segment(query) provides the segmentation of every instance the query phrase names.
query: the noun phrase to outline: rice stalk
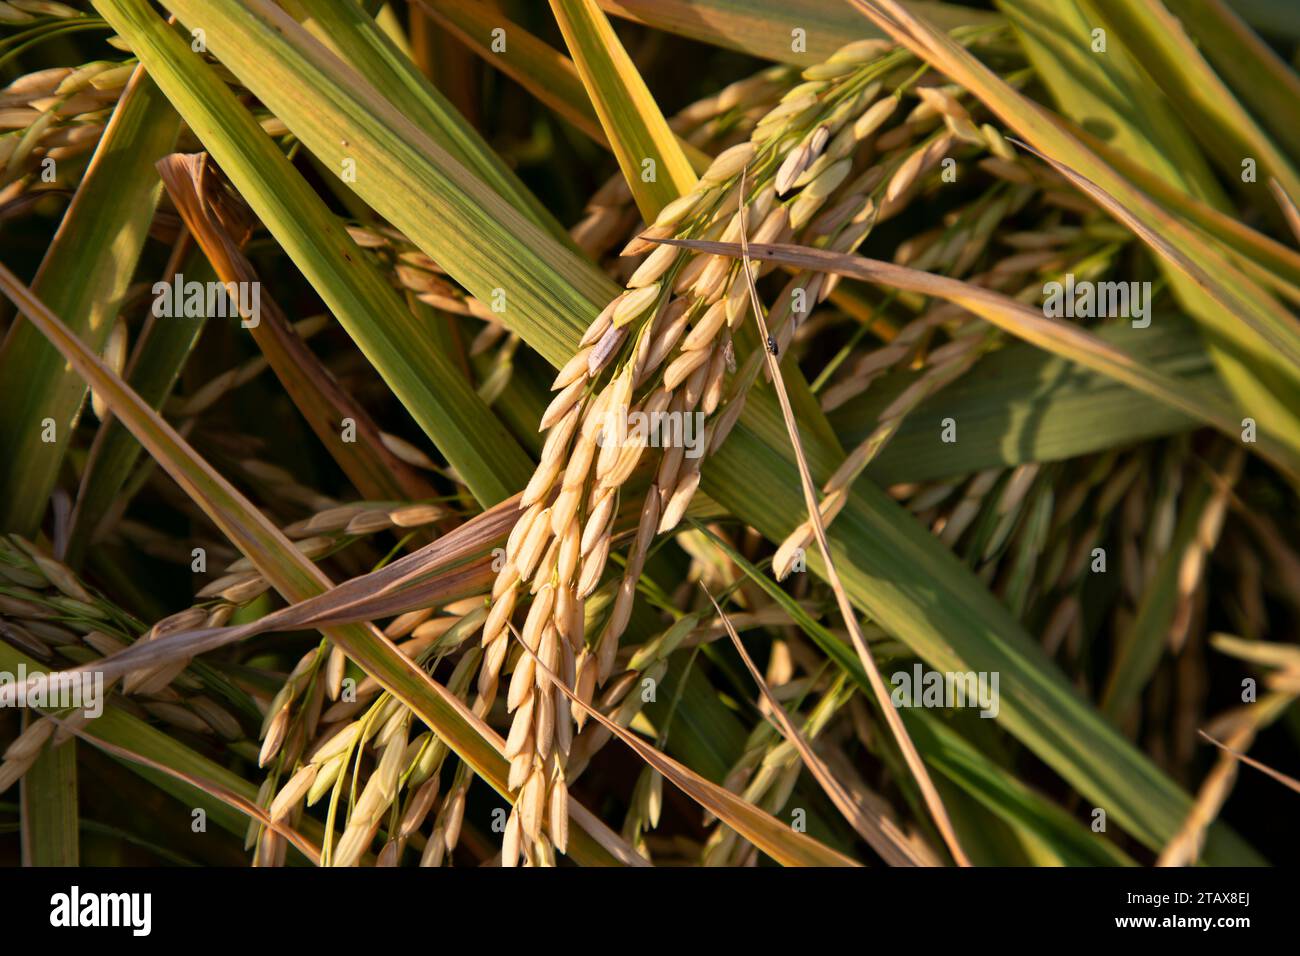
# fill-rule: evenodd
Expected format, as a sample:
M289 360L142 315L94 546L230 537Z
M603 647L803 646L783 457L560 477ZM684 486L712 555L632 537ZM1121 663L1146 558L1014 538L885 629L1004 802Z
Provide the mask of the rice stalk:
M624 482L642 462L645 445L637 439L624 448L604 439L608 428L634 414L699 413L709 418L704 446L715 449L735 422L753 372L740 376L740 391L723 402L725 375L735 361L731 335L748 312L747 289L736 265L725 257L689 256L660 245L649 252L628 280L626 292L608 304L582 337L582 346L552 383L557 395L540 422L547 436L538 468L520 500L524 512L509 540L483 636L485 654L476 710L485 714L495 697L508 643L507 623L525 586L533 598L521 635L526 647L566 680L585 702L611 674L619 640L629 621L637 583L652 538L675 527L698 487L700 458L686 459L683 447L670 448L658 465L609 616L593 645L585 643L582 606L598 587L612 546L612 518ZM741 224L740 195L743 170L753 168L758 240L781 239L809 229L839 248L853 248L872 228L875 206L862 187L871 182L888 186L883 202L893 209L925 170L935 165L950 141L947 134L935 135L894 163L850 180L851 153L880 127L878 102L897 104L902 89L880 101L881 77L903 65L906 58L853 46L840 56L844 71L834 80L809 80L791 90L759 122L749 141L726 149L702 175L696 190L666 206L650 229L623 252L644 253L654 237L669 235L737 237ZM513 674L506 705L515 715L506 749L512 760L510 784L521 791L521 802L562 806L566 784L564 770L572 740L571 709L527 665ZM518 846L548 860L553 845L540 814L533 814ZM830 218L813 218L846 180L850 191ZM806 291L809 311L822 292L818 278ZM777 194L803 186L791 199Z

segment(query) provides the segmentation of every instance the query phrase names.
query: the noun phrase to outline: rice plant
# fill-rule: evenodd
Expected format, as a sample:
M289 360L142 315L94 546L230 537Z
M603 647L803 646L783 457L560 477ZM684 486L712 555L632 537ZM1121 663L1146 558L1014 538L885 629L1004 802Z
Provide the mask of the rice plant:
M1300 15L1268 7L1172 0L1006 0L968 5L867 0L392 0L0 0L0 749L0 860L28 865L620 866L1255 866L1287 859L1300 771L1300 252Z

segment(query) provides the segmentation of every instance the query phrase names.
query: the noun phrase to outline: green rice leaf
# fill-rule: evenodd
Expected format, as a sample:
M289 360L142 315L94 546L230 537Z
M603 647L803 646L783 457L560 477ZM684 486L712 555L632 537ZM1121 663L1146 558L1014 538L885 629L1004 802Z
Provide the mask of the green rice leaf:
M22 851L24 866L55 866L74 867L79 864L79 819L76 742L69 741L62 746L46 749L27 772L21 782Z
M102 520L114 507L126 504L121 497L125 485L140 456L141 446L117 419L109 419L97 432L87 460L73 513L72 524L64 559L73 568L79 568ZM204 326L200 321L173 321L155 316L146 326L136 346L134 357L127 370L127 383L154 409L160 409L173 388ZM206 282L216 278L204 259L197 253L189 257L183 273L198 281Z
M138 262L162 187L152 164L172 148L181 122L162 91L141 71L137 71L118 104L87 172L32 284L38 295L46 297L93 350L103 347ZM20 321L0 345L0 461L7 463L0 475L0 527L29 537L39 526L86 395L85 383L65 367L58 354L35 328Z
M129 41L226 174L298 266L420 426L466 482L481 503L491 504L510 496L531 474L531 462L443 352L437 349L382 273L364 256L338 220L220 80L173 30L137 0L99 0L99 9ZM360 150L335 143L340 154L330 166L342 174L345 159L356 163L357 178L386 190L383 176ZM391 198L419 214L396 189ZM282 89L291 96L292 84L281 77ZM282 20L301 32L301 28L281 12ZM490 303L492 287L479 290ZM528 224L540 237L541 228Z
M664 205L692 190L697 178L655 101L610 24L594 0L550 0L553 11L627 183L646 222L652 222Z
M1197 419L1169 405L1152 402L1106 375L1086 370L1069 360L1025 343L1013 343L984 357L966 374L912 411L866 471L879 485L951 479L995 468L1010 468L1023 463L1061 461L1197 428ZM1164 375L1177 377L1219 406L1229 402L1195 326L1182 315L1157 313L1146 330L1119 323L1099 330L1098 335ZM869 437L880 415L920 373L902 369L873 383L869 390L830 413L830 420L843 441L852 447ZM962 440L954 445L934 442L935 423L949 416L959 417Z
M856 40L884 35L872 26L855 21L852 9L836 0L598 0L607 13L710 44L718 44L765 59L806 66L822 62L843 45ZM907 4L946 30L964 26L996 24L998 17L990 12L933 0L916 0Z
M391 102L401 107L406 116L439 142L457 159L524 215L562 241L570 241L565 229L454 107L418 70L408 55L397 46L355 0L295 0L341 55Z
M1087 0L1101 15L1105 24L1122 39L1165 95L1191 131L1203 143L1207 155L1216 161L1225 174L1240 181L1243 158L1253 158L1258 164L1258 183L1265 183L1270 175L1277 178L1291 194L1300 194L1300 178L1291 162L1244 108L1200 52L1180 21L1158 0Z
M1167 0L1167 8L1182 21L1183 26L1239 99L1287 151L1293 163L1300 157L1300 130L1290 118L1295 103L1300 100L1300 77L1251 26L1243 17L1246 4L1242 2L1230 5L1222 0Z

